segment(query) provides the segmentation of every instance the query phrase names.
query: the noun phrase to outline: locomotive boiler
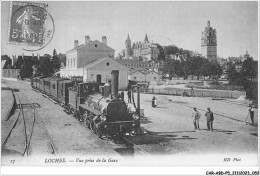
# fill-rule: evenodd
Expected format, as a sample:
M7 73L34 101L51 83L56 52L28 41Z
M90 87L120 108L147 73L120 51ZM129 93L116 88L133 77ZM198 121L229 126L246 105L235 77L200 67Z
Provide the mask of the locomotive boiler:
M119 70L113 70L111 74L111 87L107 84L100 87L100 92L96 92L92 94L86 96L84 104L79 105L80 114L84 114L83 116L86 122L87 127L90 129L100 137L103 135L112 136L122 136L127 133L131 133L137 127L136 125L139 118L138 114L135 112L129 112L126 103L118 97L118 84Z
M100 137L104 135L113 137L114 136L122 136L127 133L130 133L134 131L138 131L140 124L140 94L138 90L137 95L137 107L135 104L133 98L133 101L136 111L130 112L126 103L118 97L119 71L114 69L111 73L111 80L110 84L106 84L95 82L82 82L82 78L78 79L78 78L69 80L67 79L62 79L47 77L32 77L31 84L32 88L36 89L45 94L60 104L68 114L72 114L76 117L82 122L90 129ZM137 86L132 86L131 89L135 87Z

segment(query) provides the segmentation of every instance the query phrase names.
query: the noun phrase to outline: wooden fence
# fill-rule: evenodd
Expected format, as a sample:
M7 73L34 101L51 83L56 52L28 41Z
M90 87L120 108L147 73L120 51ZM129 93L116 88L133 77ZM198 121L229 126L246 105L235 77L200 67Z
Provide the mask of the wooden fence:
M231 98L235 99L238 98L243 95L247 95L245 91L236 91L218 90L200 89L193 89L193 90L177 88L166 88L162 89L154 88L141 88L141 92L143 93L156 94L175 95L179 95L179 96L183 95L199 97L205 97L224 98Z

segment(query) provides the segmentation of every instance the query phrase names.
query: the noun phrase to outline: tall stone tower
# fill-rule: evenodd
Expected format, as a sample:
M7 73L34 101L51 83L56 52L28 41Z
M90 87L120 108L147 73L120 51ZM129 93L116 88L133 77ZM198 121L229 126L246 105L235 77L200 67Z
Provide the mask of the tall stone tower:
M125 42L125 57L128 58L131 56L131 41L129 35L129 33Z
M216 29L213 29L210 25L210 20L209 22L208 20L207 25L202 33L201 42L201 50L202 56L206 57L210 62L217 62L217 38Z

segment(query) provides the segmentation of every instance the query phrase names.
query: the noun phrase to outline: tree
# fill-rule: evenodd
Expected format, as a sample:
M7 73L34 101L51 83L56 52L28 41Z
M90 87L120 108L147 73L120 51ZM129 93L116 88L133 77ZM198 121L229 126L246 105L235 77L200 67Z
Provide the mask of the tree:
M202 72L201 72L204 65L204 58L203 58L199 56L193 56L195 57L191 57L190 61L191 63L190 70L190 74L193 75L197 76L197 80L199 80L199 77L203 75Z
M244 77L251 78L252 81L252 79L257 77L258 68L257 67L258 63L257 65L257 61L254 61L252 57L248 57L243 63L242 65L242 69L241 72Z
M38 63L31 58L27 58L23 60L21 61L23 61L21 65L20 72L20 76L22 79L25 78L31 78L31 77L33 74L33 65Z
M159 52L157 60L160 61L165 61L165 55L163 47L157 43L154 45L156 45Z
M46 76L51 76L53 73L53 68L51 60L51 56L47 54L45 54L44 57L41 58L39 66L39 71L41 75Z
M180 53L180 49L174 45L171 45L163 47L164 53L166 55L168 55Z
M60 64L63 63L66 67L66 55L61 53L59 53L58 56L60 63Z
M211 72L210 76L216 76L218 79L223 73L223 71L220 65L216 63L211 63L211 66L210 67L212 71Z
M53 56L51 62L53 68L53 72L57 72L60 68L60 62L58 57L57 54L56 50L54 48L53 52Z
M238 73L235 68L235 64L231 62L228 62L227 65L227 80L228 78L229 82L233 82L238 76Z

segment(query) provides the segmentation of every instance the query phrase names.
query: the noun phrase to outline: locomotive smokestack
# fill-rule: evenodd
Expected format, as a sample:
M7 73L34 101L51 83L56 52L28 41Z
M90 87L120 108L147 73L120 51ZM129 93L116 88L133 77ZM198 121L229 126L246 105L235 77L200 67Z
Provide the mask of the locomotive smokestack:
M111 91L112 97L113 99L118 98L118 87L119 81L118 83L119 75L119 70L112 70L111 75Z

